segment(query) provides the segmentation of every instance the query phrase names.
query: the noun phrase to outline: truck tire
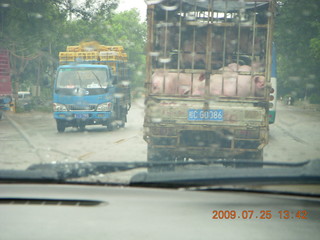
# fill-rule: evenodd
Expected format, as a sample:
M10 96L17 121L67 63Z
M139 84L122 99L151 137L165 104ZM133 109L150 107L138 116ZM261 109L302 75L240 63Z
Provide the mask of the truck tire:
M116 127L113 121L112 121L110 122L109 122L105 125L107 125L107 130L109 131L113 131Z
M62 120L56 120L57 125L57 129L59 133L63 133L65 131L66 125L64 121Z
M78 127L80 131L84 131L86 126L84 122L83 124L82 122L78 124Z
M125 113L123 110L121 115L119 127L122 128L126 127L125 126L125 124L127 121L126 111Z

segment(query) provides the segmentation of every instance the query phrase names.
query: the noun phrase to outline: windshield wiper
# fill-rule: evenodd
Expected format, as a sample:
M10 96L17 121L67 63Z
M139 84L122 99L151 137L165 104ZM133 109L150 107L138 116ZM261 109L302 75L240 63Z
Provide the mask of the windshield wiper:
M131 186L170 187L178 188L183 187L196 187L203 186L226 185L239 185L248 184L250 185L255 184L259 185L274 184L320 184L320 159L315 159L297 163L286 163L266 162L262 165L275 166L279 167L253 168L227 168L207 167L203 169L178 172L148 173L139 173L132 177L130 183Z
M39 164L32 165L25 170L0 170L0 181L18 181L65 182L74 179L103 174L126 171L141 168L160 167L175 167L195 165L208 165L204 169L198 168L180 171L164 172L144 172L134 175L131 179L129 185L134 186L178 187L209 186L221 184L268 183L276 184L283 183L320 183L320 159L294 163L280 162L263 162L264 168L228 168L220 166L229 163L230 165L233 161L220 160L210 161L172 162L91 162L67 162ZM243 164L248 163L245 160Z
M100 88L103 88L101 84L100 80L96 74L92 71L91 71L93 75L94 75L97 80L99 84Z
M58 176L57 172L50 170L0 170L0 181L3 182L24 182L22 183L29 182L41 182L48 183L52 182L53 183L60 182L61 178Z

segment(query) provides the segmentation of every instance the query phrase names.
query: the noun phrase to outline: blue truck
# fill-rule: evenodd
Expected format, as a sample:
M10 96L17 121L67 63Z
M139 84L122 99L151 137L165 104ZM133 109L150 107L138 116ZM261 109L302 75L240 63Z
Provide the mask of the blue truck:
M67 127L73 127L83 131L87 125L101 125L106 126L110 130L120 127L124 127L127 120L127 115L131 105L130 83L128 77L126 54L123 53L123 49L118 46L105 46L97 44L87 43L86 44L67 48L67 52L62 52L59 54L60 60L60 65L57 70L56 78L54 83L53 104L54 117L56 121L58 133L64 132Z

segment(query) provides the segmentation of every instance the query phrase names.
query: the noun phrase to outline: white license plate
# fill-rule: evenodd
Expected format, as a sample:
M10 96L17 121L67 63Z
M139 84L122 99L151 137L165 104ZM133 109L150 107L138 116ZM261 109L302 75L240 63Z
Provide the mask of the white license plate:
M210 110L196 109L189 109L188 112L188 120L191 121L223 121L224 119L224 111L220 109L216 110L208 109Z
M75 114L75 116L74 114L75 118L80 119L84 119L89 118L89 114Z

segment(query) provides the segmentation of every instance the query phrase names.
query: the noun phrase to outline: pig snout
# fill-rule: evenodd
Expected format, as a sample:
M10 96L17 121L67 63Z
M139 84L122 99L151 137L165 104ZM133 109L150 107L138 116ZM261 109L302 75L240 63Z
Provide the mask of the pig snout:
M253 81L255 88L255 93L254 91L255 96L259 97L263 97L264 96L265 82L265 77L263 76L255 76L253 77Z

